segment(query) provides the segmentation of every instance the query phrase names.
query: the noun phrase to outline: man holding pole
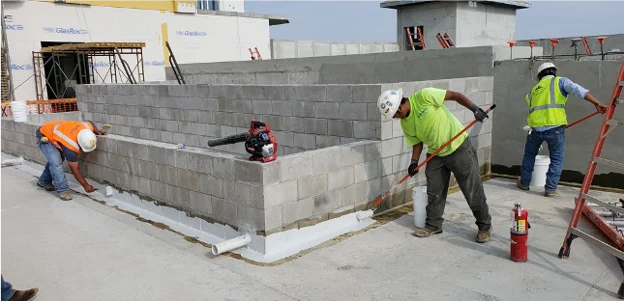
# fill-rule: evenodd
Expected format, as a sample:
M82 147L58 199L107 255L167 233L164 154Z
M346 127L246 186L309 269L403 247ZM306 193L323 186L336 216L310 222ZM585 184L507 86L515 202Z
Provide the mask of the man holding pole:
M565 138L564 131L567 124L567 118L565 110L565 105L570 94L590 102L595 106L597 111L603 113L607 110L606 106L602 105L588 90L578 85L567 78L556 76L557 68L553 63L548 62L540 65L537 71L537 78L538 82L525 97L529 110L527 120L530 131L526 141L521 170L521 175L517 182L517 186L523 190L528 190L534 168L535 158L543 141L547 142L549 150L550 163L545 186L545 196L552 197L557 195L557 187L563 167Z
M401 125L407 144L412 147L412 159L407 171L410 176L417 174L418 163L424 144L428 146L430 156L440 150L438 154L430 159L427 164L426 170L428 202L426 224L425 228L417 228L413 235L420 237L427 237L434 234L442 233L443 216L450 179L451 172L453 173L465 198L475 218L478 229L476 241L481 243L489 241L492 229L491 220L484 190L480 175L480 167L478 162L476 150L468 138L468 133L464 132L444 148L441 148L454 137L463 130L462 125L443 103L447 100L452 100L471 110L477 120L481 122L488 117L487 113L477 106L464 95L458 92L434 88L425 88L408 97L403 96L402 89L385 91L380 96L378 100L378 108L383 116L387 119L396 118L400 119Z

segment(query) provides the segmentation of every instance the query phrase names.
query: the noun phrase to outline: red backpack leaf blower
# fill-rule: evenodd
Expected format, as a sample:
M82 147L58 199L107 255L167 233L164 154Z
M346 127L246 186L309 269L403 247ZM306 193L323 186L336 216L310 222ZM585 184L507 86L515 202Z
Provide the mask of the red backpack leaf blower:
M258 121L252 120L249 131L246 133L242 133L215 139L208 141L208 146L212 147L237 143L241 142L245 142L245 148L247 152L251 154L249 160L254 161L258 161L265 163L273 161L277 158L276 153L278 148L278 144L277 140L272 133L268 124Z

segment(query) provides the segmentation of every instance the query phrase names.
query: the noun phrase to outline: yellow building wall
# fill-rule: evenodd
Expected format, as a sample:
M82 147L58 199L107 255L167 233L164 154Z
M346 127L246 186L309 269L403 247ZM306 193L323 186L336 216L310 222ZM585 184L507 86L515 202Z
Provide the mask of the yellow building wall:
M140 1L98 0L66 0L66 4L81 4L95 6L100 6L120 8L166 11L175 12L179 3L189 4L195 6L196 1L190 1L186 0L182 1L178 0L172 0ZM55 0L37 0L40 2L49 2L53 3Z

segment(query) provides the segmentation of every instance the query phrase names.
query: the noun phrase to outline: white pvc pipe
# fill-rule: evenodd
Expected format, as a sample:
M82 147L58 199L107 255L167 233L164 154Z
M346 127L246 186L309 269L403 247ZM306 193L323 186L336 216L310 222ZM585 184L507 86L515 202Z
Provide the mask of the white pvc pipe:
M356 217L357 217L358 221L361 221L367 218L368 218L372 217L374 213L373 210L367 210L365 211L359 212Z
M212 246L212 251L213 255L218 255L223 253L229 251L245 246L251 243L251 237L249 234L245 234L222 242Z

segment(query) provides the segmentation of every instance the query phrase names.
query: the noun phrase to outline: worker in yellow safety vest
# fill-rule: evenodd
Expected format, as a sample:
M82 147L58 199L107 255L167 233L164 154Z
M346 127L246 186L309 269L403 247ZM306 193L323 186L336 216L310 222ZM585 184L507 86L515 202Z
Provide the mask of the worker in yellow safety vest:
M92 121L72 121L58 120L41 125L36 131L37 144L48 161L42 174L39 178L37 185L49 191L57 191L61 200L71 200L72 196L69 192L69 185L62 166L64 160L66 159L72 173L76 179L82 186L86 192L93 192L94 188L85 180L79 169L78 160L81 153L87 153L95 150L97 142L96 135L106 135L106 132L100 131Z
M463 129L462 124L449 110L444 103L448 101L454 101L472 112L476 120L482 122L489 117L484 110L461 93L439 88L427 87L411 95L403 95L402 89L385 91L379 96L377 106L385 120L399 119L407 146L412 147L412 154L410 163L406 171L411 177L418 173L417 166L425 144L428 148L427 156L435 152L456 135ZM492 229L491 217L480 173L480 167L475 146L471 143L468 133L465 132L443 149L427 163L425 172L427 183L428 204L426 208L426 219L424 228L416 228L413 235L417 237L426 237L437 234L442 233L443 217L451 173L454 175L474 217L478 229L476 237L477 242L484 243L490 240Z
M547 62L539 66L537 73L538 82L525 97L528 108L527 124L530 128L527 136L521 170L521 174L516 185L523 190L529 190L536 156L544 140L548 145L550 161L544 192L545 196L552 197L557 195L557 187L563 167L565 138L564 131L567 124L567 119L565 107L570 94L590 102L595 106L597 111L604 113L608 108L602 104L586 89L566 78L557 76L557 68L553 63Z

